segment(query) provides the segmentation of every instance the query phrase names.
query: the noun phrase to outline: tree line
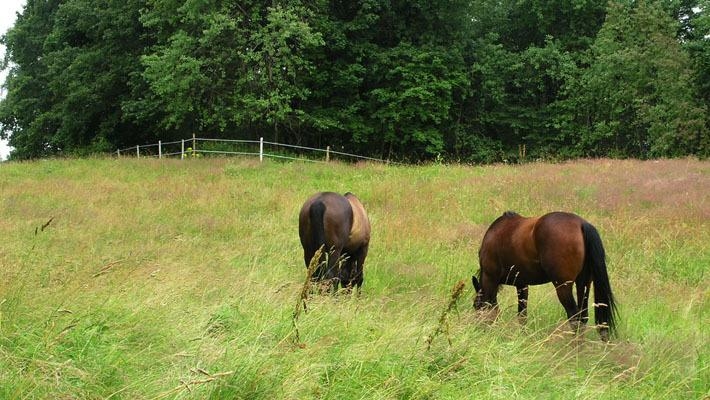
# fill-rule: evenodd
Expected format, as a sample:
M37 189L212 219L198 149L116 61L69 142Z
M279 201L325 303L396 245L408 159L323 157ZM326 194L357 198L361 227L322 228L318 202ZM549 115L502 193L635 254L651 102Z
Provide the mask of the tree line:
M708 0L308 0L260 1L186 0L28 0L13 27L0 39L7 48L3 67L9 69L0 106L0 134L15 148L10 158L27 159L53 155L104 152L138 144L187 138L193 134L211 138L254 139L259 137L283 143L334 148L376 157L413 161L441 158L469 162L609 156L647 158L710 155L710 20Z

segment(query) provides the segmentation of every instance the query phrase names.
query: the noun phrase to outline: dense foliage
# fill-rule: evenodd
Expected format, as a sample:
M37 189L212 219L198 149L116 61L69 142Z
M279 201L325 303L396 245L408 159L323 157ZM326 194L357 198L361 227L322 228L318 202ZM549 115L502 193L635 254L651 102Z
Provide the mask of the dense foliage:
M527 157L556 159L589 156L639 157L710 156L710 21L708 0L641 1L571 0L447 0L319 0L247 1L197 0L28 0L16 23L1 39L7 48L4 66L10 69L0 107L0 133L15 149L12 157L22 159L57 154L93 152L191 136L250 139L261 137L278 142L323 147L328 145L362 154L415 161L440 157L464 161L489 162Z

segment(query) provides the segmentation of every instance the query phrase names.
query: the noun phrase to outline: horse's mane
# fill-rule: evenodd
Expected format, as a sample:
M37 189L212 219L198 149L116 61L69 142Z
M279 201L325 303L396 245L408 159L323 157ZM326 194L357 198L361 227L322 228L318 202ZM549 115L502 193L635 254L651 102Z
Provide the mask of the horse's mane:
M484 241L487 236L493 232L493 228L504 220L508 218L514 217L518 217L520 216L517 212L508 210L509 211L506 211L499 217L493 221L484 235ZM480 269L479 271L479 279L480 277ZM482 249L479 249L479 256L480 254L480 250Z
M508 218L521 216L517 212L508 210L509 211L506 211L491 224L489 229L496 225L503 220Z

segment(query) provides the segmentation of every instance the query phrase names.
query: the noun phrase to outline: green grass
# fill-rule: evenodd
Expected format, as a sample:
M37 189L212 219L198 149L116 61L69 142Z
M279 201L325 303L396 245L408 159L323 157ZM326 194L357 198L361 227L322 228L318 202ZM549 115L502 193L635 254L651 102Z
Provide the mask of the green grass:
M710 396L707 272L710 260L710 163L691 160L637 161L585 160L571 163L479 166L404 166L292 163L233 158L202 158L193 160L79 159L0 164L0 237L0 399L40 398L85 399L512 399L548 398L553 399L698 399ZM514 289L504 287L499 298L502 313L494 323L484 323L473 311L470 284L427 351L427 340L435 331L455 284L477 271L477 249L486 228L498 216L509 208L530 216L561 209L578 213L598 227L607 248L610 279L621 310L618 339L604 345L593 330L575 338L566 331L564 312L551 285L531 287L528 324L518 324ZM306 273L297 233L297 213L302 203L313 191L352 191L362 199L372 219L373 234L362 296L310 296L307 311L298 318L299 345L294 343L292 315Z

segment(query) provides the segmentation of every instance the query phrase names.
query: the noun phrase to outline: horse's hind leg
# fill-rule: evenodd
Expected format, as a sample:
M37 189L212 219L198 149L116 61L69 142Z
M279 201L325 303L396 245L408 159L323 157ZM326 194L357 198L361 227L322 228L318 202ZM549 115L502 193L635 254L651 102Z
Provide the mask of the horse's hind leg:
M321 280L325 272L325 268L319 264L323 261L317 260L318 264L312 274L311 279L315 281ZM304 260L306 268L308 269L315 255L316 251L311 249L306 249L308 250L304 250Z
M527 321L527 312L528 294L529 290L527 285L523 286L517 286L518 306L518 317L521 324L525 324Z
M558 299L565 309L569 323L575 332L579 330L579 317L578 313L579 311L572 292L573 281L568 281L566 282L554 282Z
M322 280L329 288L333 293L337 291L340 279L340 266L342 261L341 258L342 249L335 247L327 254L327 262L319 276L319 280Z
M577 303L579 307L579 320L582 325L586 325L588 321L588 303L591 284L591 279L584 283L584 279L578 279L576 283L577 297Z

